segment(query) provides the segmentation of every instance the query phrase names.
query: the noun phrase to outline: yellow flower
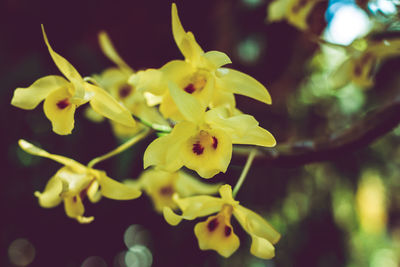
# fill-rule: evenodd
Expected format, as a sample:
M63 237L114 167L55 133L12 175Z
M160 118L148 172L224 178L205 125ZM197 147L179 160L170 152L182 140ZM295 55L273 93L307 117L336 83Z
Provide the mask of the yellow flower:
M152 70L153 76L157 75L157 81L150 82L143 86L147 92L157 96L162 96L159 100L160 104L160 111L164 117L176 120L182 120L184 116L179 111L171 95L170 88L170 81L187 94L195 97L204 108L208 107L213 108L217 106L225 106L232 110L235 106L234 94L241 94L269 104L271 103L270 95L264 86L253 78L241 72L227 68L220 68L224 65L232 62L226 54L218 51L210 51L205 53L196 41L194 35L190 32L185 32L178 16L176 5L172 3L172 29L174 39L178 47L184 56L186 60L174 60L169 62L158 70Z
M377 70L378 64L386 58L392 57L400 54L400 38L389 40L382 40L378 41L372 40L358 39L354 41L347 47L348 57L337 69L336 71L331 74L330 79L332 80L334 88L340 88L352 81L355 84L362 87L371 87L374 83L374 76Z
M102 195L108 198L118 200L126 200L138 198L141 194L139 190L122 184L108 177L104 171L89 168L69 158L49 153L33 145L26 141L21 139L18 144L23 150L30 154L51 159L64 165L56 173L48 182L43 193L35 192L35 196L38 197L40 206L47 208L52 208L64 201L64 206L67 216L75 219L81 223L90 223L95 217L84 217L84 207L82 202L86 196L93 203L99 201Z
M51 56L58 68L65 76L68 80L60 76L52 75L41 78L36 81L28 88L18 88L14 91L14 95L11 104L20 108L29 110L33 109L44 99L44 112L47 118L51 121L54 132L61 135L70 134L74 126L74 114L77 107L88 102L95 111L103 116L127 126L134 126L135 122L129 112L107 93L102 89L86 82L82 78L75 68L63 57L58 54L51 48L42 25L43 36Z
M303 31L309 29L308 20L309 15L313 10L316 4L325 0L276 0L268 5L267 16L267 22L271 22L280 21L286 19L288 23Z
M194 177L182 171L174 172L170 172L154 169L144 170L138 180L125 180L124 183L135 187L139 189L143 189L151 198L156 210L161 213L166 205L172 209L177 209L177 206L172 197L175 193L181 197L186 197L201 194L214 194L218 192L219 184L208 184L200 182Z
M154 107L148 106L142 91L137 88L139 76L144 71L135 72L119 55L106 32L100 32L99 37L100 46L103 52L111 61L117 65L117 68L115 67L108 68L99 75L94 75L93 78L106 90L135 116L151 124L165 125L168 126L168 124ZM125 125L115 122L111 122L114 133L119 137L129 137L138 132L142 128L137 125L129 127ZM131 78L131 82L127 83L129 78ZM148 79L152 79L152 77L145 77Z
M223 185L220 189L220 198L208 196L197 196L185 198L180 198L174 194L174 200L182 211L182 215L176 215L170 208L165 207L163 212L166 220L170 225L178 225L182 219L191 220L217 213L215 216L211 216L205 221L196 224L194 231L198 241L200 249L205 250L214 250L224 257L228 257L234 253L239 246L240 242L233 230L230 220L232 215L237 219L242 227L252 238L251 253L256 256L265 259L273 258L275 254L275 249L273 245L279 241L280 235L272 226L259 215L248 209L240 205L239 202L233 199L230 185Z
M173 172L184 166L194 170L201 176L205 178L210 178L221 171L225 172L230 162L232 151L232 144L250 144L271 147L277 143L271 133L264 129L258 126L258 123L253 116L242 114L231 116L226 108L220 107L204 112L201 105L195 97L181 90L172 83L170 86L172 96L177 104L179 111L184 115L186 120L178 123L168 135L160 137L152 142L145 151L144 156L144 168L154 165L166 171Z

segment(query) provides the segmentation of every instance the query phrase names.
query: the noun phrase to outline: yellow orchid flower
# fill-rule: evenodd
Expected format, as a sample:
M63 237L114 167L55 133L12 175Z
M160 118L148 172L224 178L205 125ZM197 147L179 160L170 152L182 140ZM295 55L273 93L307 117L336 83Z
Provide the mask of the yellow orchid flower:
M105 172L100 170L89 168L69 158L62 156L49 153L37 147L26 141L21 139L19 145L23 150L30 154L51 159L64 165L56 173L48 182L43 192L35 192L35 196L38 197L40 206L47 208L52 208L64 201L64 206L67 216L75 219L81 223L90 223L95 217L84 217L84 207L82 202L86 196L90 201L94 203L100 200L101 196L117 200L128 200L137 198L142 194L139 190L122 184L108 177Z
M252 242L250 252L257 257L265 259L272 259L275 255L275 249L273 245L279 241L280 235L270 224L259 215L248 209L240 205L238 201L234 200L232 196L232 190L230 185L224 185L219 188L220 198L204 195L185 198L181 198L176 195L173 198L183 213L180 215L174 213L171 208L165 207L163 211L164 217L168 223L175 226L180 223L182 219L191 220L217 213L217 215L208 217L207 221L197 223L194 229L201 250L214 250L224 257L229 257L236 251L240 244L239 239L233 230L230 220L232 215L236 218L245 231L252 237Z
M119 55L106 32L100 32L99 37L99 43L103 52L117 67L108 68L99 75L94 75L93 77L100 86L106 90L119 102L131 112L135 116L151 124L155 124L167 126L169 125L156 109L147 105L143 92L137 87L140 74L144 71L135 72ZM115 122L111 122L113 131L117 136L122 138L129 137L137 133L141 129L140 124L131 127ZM132 79L130 83L128 83L128 78ZM148 79L152 79L152 77L145 77Z
M325 0L276 0L269 4L268 6L266 22L271 22L280 21L285 19L290 24L294 26L299 29L304 31L309 29L308 18L317 3L324 1Z
M202 194L213 194L217 193L220 186L220 184L208 184L200 182L193 176L182 171L174 172L168 172L156 169L151 169L143 171L138 180L125 180L124 183L145 191L151 198L155 208L158 212L162 213L164 207L166 206L176 210L178 208L172 197L175 193L181 197L185 197Z
M221 171L225 172L230 162L232 151L232 144L247 144L271 147L276 144L274 137L266 130L258 126L258 123L253 116L242 114L231 116L226 108L220 107L205 112L200 104L195 97L181 90L172 83L170 86L172 96L177 104L179 111L184 115L186 120L178 123L173 129L171 133L155 140L149 145L144 154L144 168L154 165L166 171L173 172L184 166L194 170L204 178L210 178Z
M347 47L348 57L337 69L336 71L331 74L330 78L334 88L340 88L351 82L361 87L365 87L367 88L373 86L374 82L374 76L377 70L378 64L382 61L386 59L400 54L400 41L399 37L394 39L382 40L377 41L373 40L358 39L354 41Z
M183 115L181 114L173 101L169 87L171 80L178 87L187 94L194 95L204 108L208 107L213 108L217 106L225 106L233 110L235 106L234 94L241 94L269 104L271 103L271 98L265 87L255 79L241 72L227 68L221 67L232 62L226 54L218 51L210 51L205 53L196 41L193 34L184 30L179 18L176 5L172 3L172 29L174 39L178 47L184 56L186 60L174 60L169 62L158 70L152 70L153 76L158 76L157 80L143 85L145 91L157 96L161 96L160 100L160 111L165 118L170 118L178 121L183 119Z
M88 102L95 111L105 117L127 126L134 126L135 122L130 113L106 92L102 89L89 83L85 82L77 71L66 59L55 52L51 47L48 40L42 24L42 30L45 42L52 58L58 68L65 76L68 80L60 76L51 75L41 78L36 81L28 88L17 88L12 99L11 104L20 108L30 110L35 108L40 102L44 100L44 112L47 118L51 121L53 130L56 133L62 135L70 134L74 126L74 114L77 107Z

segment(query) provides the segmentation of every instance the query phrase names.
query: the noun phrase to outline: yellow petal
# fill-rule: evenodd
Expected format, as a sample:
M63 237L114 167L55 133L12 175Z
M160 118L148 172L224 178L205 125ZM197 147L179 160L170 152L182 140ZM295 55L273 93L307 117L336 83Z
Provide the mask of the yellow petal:
M55 174L48 182L43 192L42 193L38 192L35 192L35 196L38 197L40 206L46 208L51 208L56 206L59 205L62 200L60 196L61 193L63 189L63 185L56 175Z
M99 189L100 185L98 181L97 180L93 180L87 189L87 195L89 200L93 203L94 203L98 202L101 198L101 193Z
M201 217L209 215L217 212L221 210L223 205L224 205L224 201L219 198L208 196L206 195L189 197L185 198L181 198L180 199L178 195L174 195L174 199L177 204L182 211L182 218L188 220L192 220L198 218L196 217Z
M234 215L242 226L249 234L254 235L267 240L273 244L277 243L281 237L279 233L264 219L256 213L240 205L234 207L233 215Z
M337 69L330 74L329 78L331 85L334 89L337 89L342 87L346 85L350 82L352 77L351 75L353 66L352 60L351 58L346 60L345 60Z
M85 92L83 85L83 80L82 78L75 68L63 57L54 51L50 45L43 26L41 24L44 40L48 48L50 54L57 67L74 86L75 92L75 96L79 98L84 98Z
M265 259L270 259L274 257L275 255L275 249L273 245L266 239L253 235L251 235L252 239L252 242L250 250L251 254L260 258Z
M202 250L214 250L218 252L221 256L227 257L231 256L238 248L240 244L239 238L237 236L234 232L232 227L230 223L230 214L226 215L222 211L218 215L214 216L210 216L207 220L203 222L197 223L194 229L195 234L198 240L199 248Z
M212 110L213 108L222 107L232 112L231 113L230 115L233 115L233 111L236 106L236 103L235 98L233 93L224 91L219 89L220 88L216 88L213 95L211 100L209 106Z
M186 33L180 21L175 3L173 3L171 12L172 20L172 26L173 36L176 43L179 49L187 60L194 62L198 61L200 55L204 53L200 46L197 43L192 33Z
M205 117L205 121L214 128L220 129L227 133L230 137L232 139L232 143L237 144L249 144L270 147L276 146L276 141L272 134L266 130L258 126L258 123L253 116L245 114L241 114L229 117L225 117L228 115L228 112L222 108L216 108L206 112Z
M219 68L224 65L232 63L230 59L225 53L217 51L209 51L204 54L205 59L206 59L211 62L212 62L215 68L215 69Z
M83 215L85 210L81 199L79 195L71 197L65 198L64 199L64 206L67 216L76 219L79 223L86 224L84 223L89 223L94 220L94 217L84 217Z
M156 169L150 169L143 172L140 176L139 180L146 193L150 196L154 206L157 211L161 213L166 205L167 206L173 209L177 209L177 204L173 201L172 196L176 191L175 186L178 176L178 172L168 172Z
M170 225L175 226L179 224L181 222L182 218L182 217L174 213L170 207L165 206L163 209L163 215L165 219Z
M164 170L168 171L173 172L181 168L183 164L181 159L182 147L189 138L196 133L196 125L190 122L184 121L175 126L170 134L158 138L151 143L147 148L144 154L144 168L154 165Z
M220 78L222 88L226 91L250 97L259 101L263 102L267 104L272 104L271 98L266 88L259 82L255 79L250 76L239 71L227 68L221 68L217 70L218 74L217 74Z
M133 71L119 55L116 50L111 40L108 35L105 31L103 31L99 33L99 43L102 50L105 55L113 62L119 67L123 70L125 70L128 72L133 72Z
M108 198L118 200L127 200L134 199L140 197L141 193L142 192L135 188L118 182L106 176L103 172L99 172L98 179L98 181L101 187L101 191L102 195Z
M186 197L194 195L210 195L215 194L217 193L220 186L220 184L215 184L205 183L200 181L195 177L183 171L179 171L178 173L178 177L176 183L176 190L181 197Z
M68 166L72 168L77 172L82 172L80 173L86 172L86 167L79 163L69 158L62 156L48 153L48 152L40 148L39 148L28 142L26 140L20 139L18 142L19 146L26 152L33 155L44 157L51 159L64 165Z
M102 89L96 86L86 83L85 86L88 90L94 93L94 97L90 100L90 104L93 110L107 118L122 124L130 127L134 127L136 123L131 114L128 110L116 101L112 96Z
M206 130L197 131L197 133L188 139L182 149L182 159L185 166L196 171L202 178L210 178L220 172L225 172L230 162L232 154L232 142L229 136L223 131L216 129Z
M53 130L56 133L60 135L67 135L71 133L74 126L74 116L76 105L71 103L71 95L66 87L62 87L62 88L52 91L47 97L44 102L43 106L46 117L51 121Z
M83 191L89 186L94 177L87 174L87 172L78 172L75 170L67 166L65 166L60 169L56 174L56 175L63 184L64 189L63 187L62 197L69 197L80 194Z
M11 105L24 109L29 109L27 110L33 109L53 91L60 88L68 86L69 82L64 79L64 78L60 76L50 75L52 76L47 76L39 79L35 81L32 85L27 88L18 88L14 91L14 95L11 101Z
M168 85L170 92L171 96L179 110L186 120L191 121L197 123L202 121L204 115L205 109L197 99L192 95L179 88L175 83L169 82Z

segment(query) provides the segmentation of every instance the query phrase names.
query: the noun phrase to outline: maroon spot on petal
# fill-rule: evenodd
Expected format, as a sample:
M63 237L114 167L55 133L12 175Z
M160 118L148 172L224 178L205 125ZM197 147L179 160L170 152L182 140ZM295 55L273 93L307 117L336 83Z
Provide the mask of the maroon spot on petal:
M193 84L189 84L184 88L184 92L185 91L190 94L192 94L196 89Z
M77 196L74 196L73 198L73 202L77 202Z
M129 84L126 84L122 85L119 89L118 93L119 93L120 98L125 98L130 94L132 90L132 86L129 85Z
M210 232L214 231L217 227L219 223L217 219L218 218L215 218L211 220L207 225L207 227Z
M204 149L204 147L198 142L194 144L193 145L192 150L195 154L200 155L203 153Z
M166 196L171 196L174 192L173 188L170 186L163 186L165 187L161 187L159 191L161 195Z
M58 108L62 110L63 109L64 109L70 105L70 103L68 99L68 98L61 100L56 103L58 104L56 104Z
M212 142L212 146L215 150L217 148L218 144L218 139L214 136L212 136L213 141Z
M354 73L356 76L360 76L362 74L362 70L361 66L357 64L357 65L354 66Z
M232 231L231 227L227 226L225 226L224 231L224 233L226 237L230 236L230 235Z
M86 188L79 193L81 194L79 194L81 199L84 200L87 195L88 188Z

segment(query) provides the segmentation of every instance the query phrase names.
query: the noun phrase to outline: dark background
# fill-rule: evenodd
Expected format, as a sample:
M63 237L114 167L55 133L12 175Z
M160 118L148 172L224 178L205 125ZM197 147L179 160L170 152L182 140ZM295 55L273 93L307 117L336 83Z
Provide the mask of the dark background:
M100 256L110 266L119 266L115 258L118 253L128 250L123 239L125 230L131 225L140 225L146 229L146 245L152 253L154 266L346 266L351 263L361 266L371 263L374 255L383 249L397 256L393 246L399 243L399 234L398 163L398 134L392 132L372 147L366 144L356 149L346 149L327 163L301 164L280 165L256 163L238 196L243 205L265 216L283 235L276 247L276 258L268 261L257 259L249 253L250 237L233 221L235 231L241 240L241 247L230 259L224 259L212 251L199 251L193 231L194 222L182 222L178 227L171 227L153 209L148 197L144 196L136 200L121 202L104 199L96 205L85 203L86 214L95 216L95 222L84 226L66 217L62 205L52 209L41 209L33 192L42 191L47 181L60 167L56 162L27 155L17 147L17 140L22 138L40 145L49 152L64 155L83 163L114 148L118 143L107 122L94 124L83 117L83 108L78 109L74 132L68 136L59 136L53 133L40 105L33 111L21 110L10 105L14 88L27 87L40 77L59 73L48 52L42 37L40 24L44 24L50 42L54 50L69 60L84 77L99 72L113 65L101 53L97 40L98 31L104 30L108 32L121 56L136 70L160 67L170 60L183 58L173 40L170 22L171 1L55 1L1 0L0 5L0 101L2 133L0 143L2 150L0 193L1 216L0 245L0 266L14 266L9 259L10 243L19 238L27 239L37 252L30 266L80 266L89 256ZM332 113L337 107L335 97L326 97L312 103L306 103L295 97L299 91L299 84L311 71L305 67L319 47L304 34L284 22L265 25L267 1L250 6L249 1L206 0L177 2L179 14L184 28L193 32L203 49L224 51L232 58L232 67L249 74L267 86L274 103L271 107L244 97L237 97L239 108L257 118L262 126L271 131L279 143L320 137L334 130L346 129L362 118L366 111L388 102L391 97L379 97L383 95L393 96L393 78L399 66L398 60L391 60L378 74L376 87L362 93L367 99L363 108L352 114ZM376 170L384 186L385 212L388 218L382 231L377 235L362 231L356 212L356 196L360 178L367 167ZM133 149L98 165L112 177L117 179L136 178L142 169L142 155L151 137ZM242 168L239 160L232 163L226 175L218 175L213 181L235 184ZM239 54L240 45L250 38L260 46L259 54L253 61ZM323 10L316 13L312 31L319 34L325 25ZM338 201L350 210L344 215L345 228L336 218L335 207ZM303 112L296 114L289 111L297 109Z

